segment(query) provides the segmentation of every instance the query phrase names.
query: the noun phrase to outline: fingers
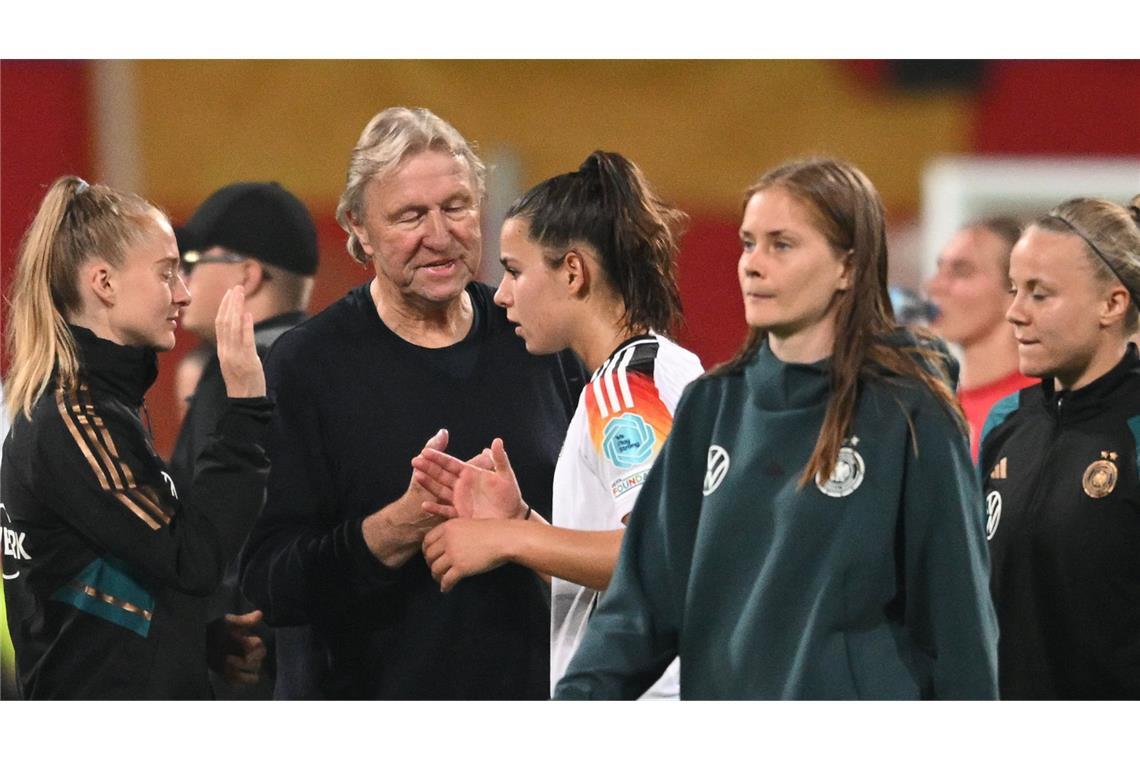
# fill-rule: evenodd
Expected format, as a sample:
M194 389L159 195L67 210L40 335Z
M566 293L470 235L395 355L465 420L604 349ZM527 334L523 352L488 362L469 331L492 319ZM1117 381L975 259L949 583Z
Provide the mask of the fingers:
M438 503L425 501L422 505L424 511L432 515L448 520L459 517L459 512L455 507Z
M257 354L253 328L253 316L244 309L244 288L238 285L229 289L224 296L215 321L216 349L228 397L234 398L250 398L265 395L265 380L260 360Z
M453 498L453 490L439 481L429 476L419 469L413 469L412 482L420 487L440 502L451 502Z
M443 534L439 526L427 532L421 544L422 551L427 562L430 566L435 559L443 552L443 547L439 540Z
M455 568L453 567L448 570L439 578L441 585L441 593L449 593L464 576Z
M228 624L234 627L245 628L253 626L262 621L264 615L261 610L255 610L241 615L235 614L226 614L225 619Z
M450 558L445 554L441 554L436 559L429 564L430 571L434 579L439 582L445 573L451 569L452 564Z
M252 636L241 638L242 655L246 662L254 666L259 666L267 652L267 648L263 640L260 637Z
M483 452L468 460L467 463L472 466L487 470L492 470L494 467L490 449L484 449Z
M458 459L440 451L426 447L416 459L422 459L425 463L425 467L430 464L440 469L438 475L434 469L432 475L451 487L454 483L443 480L443 472L458 477L464 469L464 463Z
M251 349L256 350L255 346L254 329L254 321L252 313L248 312L242 312L241 333L241 346L245 349Z
M244 308L244 289L239 285L228 289L224 295L215 319L216 339L220 349L224 343L226 348L233 346L239 336Z
M234 655L230 655L225 658L225 680L232 684L255 684L259 681L260 657L254 665L246 662L245 658Z
M227 655L224 660L224 675L227 681L238 684L250 684L258 682L260 669L268 650L263 640L256 636L242 636L237 639L243 653ZM228 618L238 616L226 616Z
M233 298L232 289L228 289L224 294L215 317L215 339L217 351L220 359L228 349L229 343L227 339L228 333L227 322L227 318Z
M412 459L413 472L412 476L413 482L418 484L441 501L452 501L452 491L458 478L456 474L450 472L422 456L418 456Z
M426 535L422 546L425 559L435 580L441 583L441 591L447 593L463 576L453 567L453 558L447 553L446 524L437 527Z

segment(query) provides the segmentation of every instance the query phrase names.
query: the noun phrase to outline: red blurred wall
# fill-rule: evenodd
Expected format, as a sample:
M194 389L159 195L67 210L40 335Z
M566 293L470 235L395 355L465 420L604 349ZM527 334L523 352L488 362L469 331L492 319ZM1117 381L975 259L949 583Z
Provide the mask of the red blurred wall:
M91 172L91 123L89 115L88 67L85 62L20 61L0 60L0 289L7 295L20 238L33 217L46 187L58 176L70 173L89 176ZM5 350L0 366L7 372L8 358ZM6 319L6 302L0 321Z

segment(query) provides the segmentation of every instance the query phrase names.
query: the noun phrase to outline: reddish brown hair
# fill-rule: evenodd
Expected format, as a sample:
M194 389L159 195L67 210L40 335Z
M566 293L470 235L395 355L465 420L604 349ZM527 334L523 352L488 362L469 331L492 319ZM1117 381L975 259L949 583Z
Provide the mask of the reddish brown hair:
M926 330L915 330L919 343L900 345L891 337L899 331L888 294L888 267L884 209L878 192L859 168L838 159L814 158L784 164L772 170L745 191L744 205L758 192L777 187L799 200L838 256L851 252L852 287L835 295L836 342L830 361L831 395L816 445L799 483L802 488L816 478L827 480L833 472L841 446L851 431L861 378L910 378L923 383L946 408L964 432L966 428L964 417L948 380L950 372L944 354L927 346L936 338ZM712 374L727 374L744 366L754 357L766 337L766 331L752 327L741 349L732 359L716 368Z

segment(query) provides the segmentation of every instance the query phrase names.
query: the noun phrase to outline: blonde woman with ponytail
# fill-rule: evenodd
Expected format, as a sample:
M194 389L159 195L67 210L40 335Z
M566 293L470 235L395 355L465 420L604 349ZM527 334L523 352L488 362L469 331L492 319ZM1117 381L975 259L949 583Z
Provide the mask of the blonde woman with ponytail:
M946 358L929 340L898 327L888 299L884 212L878 193L862 171L840 160L815 159L778 166L746 191L740 233L739 281L749 336L737 357L689 385L678 404L672 432L640 491L609 586L554 697L604 699L635 696L679 655L681 699L845 699L992 698L996 693L996 626L989 596L980 496L960 410L953 398Z
M142 419L143 396L157 375L157 352L173 348L178 317L190 298L180 275L177 247L168 218L146 200L74 177L62 177L50 187L23 241L14 281L8 295L7 340L11 369L5 381L6 412L13 426L4 442L0 496L5 543L3 570L8 625L15 647L20 688L25 698L202 698L210 695L206 672L204 596L217 585L261 506L268 464L260 441L270 413L264 381L240 287L228 293L217 317L219 354L231 404L214 443L199 461L194 502L181 503ZM261 655L253 644L246 663L252 668Z
M1064 202L1029 226L1012 250L1009 273L1013 301L1007 313L1017 338L1021 372L1041 382L997 402L986 423L979 452L993 573L992 591L1001 630L999 686L1003 699L1140 699L1140 388L1140 355L1131 339L1140 320L1140 199L1138 195L1127 208L1107 200L1080 198Z

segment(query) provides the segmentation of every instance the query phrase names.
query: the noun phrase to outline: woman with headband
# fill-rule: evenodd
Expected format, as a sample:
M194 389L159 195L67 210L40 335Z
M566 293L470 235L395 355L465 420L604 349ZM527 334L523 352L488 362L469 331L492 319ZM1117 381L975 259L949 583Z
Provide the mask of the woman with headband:
M1140 458L1140 356L1128 337L1137 331L1140 282L1140 199L1138 195L1127 209L1105 200L1075 199L1063 203L1028 227L1012 251L1010 269L1012 304L1006 316L1015 327L1021 372L1042 382L1000 401L989 415L982 437L980 460L991 553L992 591L1000 625L999 684L1003 699L1140 699Z
M10 371L5 380L5 400L12 427L4 443L0 488L4 591L22 695L29 699L192 699L212 696L207 676L206 597L219 583L263 504L268 462L261 443L271 410L241 286L226 293L217 316L217 350L230 403L213 440L198 460L193 498L181 502L144 422L143 397L158 373L157 352L173 348L178 317L191 298L180 275L178 249L167 216L144 199L68 175L52 184L25 236L11 291L7 330ZM259 638L250 637L233 657L255 671L266 651Z
M816 159L779 166L746 191L738 272L749 336L736 358L689 385L679 403L671 436L639 494L612 580L554 697L606 699L635 696L678 654L682 699L844 699L991 698L996 695L996 625L988 590L983 518L962 415L952 393L945 354L896 324L888 298L884 210L878 193L862 171L840 160Z

